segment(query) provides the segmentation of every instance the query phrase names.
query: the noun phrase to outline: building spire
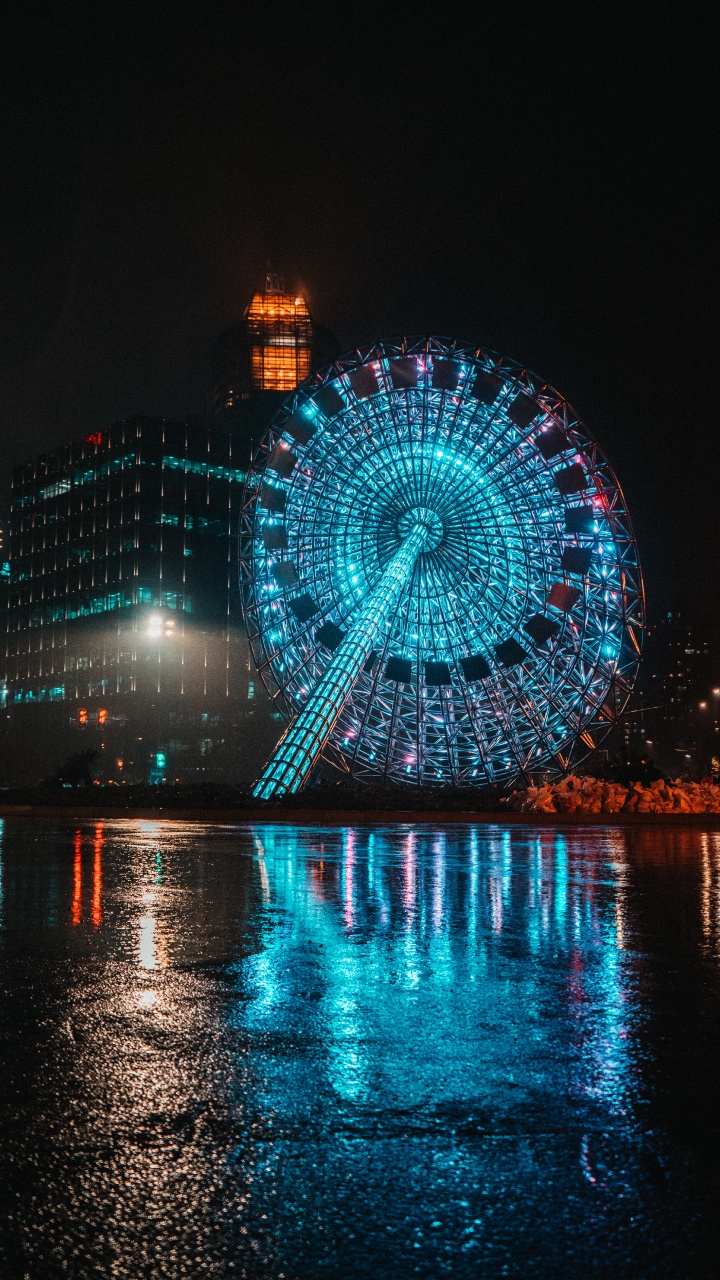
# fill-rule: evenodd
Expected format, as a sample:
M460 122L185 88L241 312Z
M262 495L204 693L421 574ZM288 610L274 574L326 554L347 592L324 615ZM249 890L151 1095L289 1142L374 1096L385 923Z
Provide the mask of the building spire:
M266 268L265 289L265 293L285 293L284 276L273 268L277 265L270 259L268 259Z

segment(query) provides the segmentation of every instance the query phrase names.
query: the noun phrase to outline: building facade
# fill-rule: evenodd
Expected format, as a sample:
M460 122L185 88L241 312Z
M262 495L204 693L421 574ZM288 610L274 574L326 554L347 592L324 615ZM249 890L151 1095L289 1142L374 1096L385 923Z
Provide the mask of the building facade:
M720 774L720 691L717 655L712 649L710 628L699 620L676 610L663 614L648 627L638 692L631 725L626 727L626 735L634 739L636 750L644 747L665 776L696 778Z
M282 728L253 669L241 617L237 557L239 507L246 463L284 399L318 362L327 363L337 354L331 333L315 327L303 296L285 290L281 278L270 274L245 310L242 321L226 330L213 345L211 413L209 421L170 422L138 415L17 466L14 471L10 523L0 533L0 608L7 619L4 681L0 685L4 733L0 733L0 785L31 783L54 773L64 756L92 748L99 752L98 777L107 782L162 780L252 782Z
M6 736L13 744L8 781L31 781L54 770L62 753L91 747L100 753L99 775L106 781L197 780L210 775L216 780L245 781L256 770L252 749L253 727L258 728L258 756L278 731L253 671L241 621L237 571L237 528L244 469L232 435L198 422L175 423L137 416L16 467L13 478L7 576Z

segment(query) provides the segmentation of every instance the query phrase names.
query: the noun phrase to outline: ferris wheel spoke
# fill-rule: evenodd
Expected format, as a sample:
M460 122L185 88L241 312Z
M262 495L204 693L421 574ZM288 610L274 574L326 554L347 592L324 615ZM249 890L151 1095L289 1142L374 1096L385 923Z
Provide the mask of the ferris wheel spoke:
M488 762L486 747L486 741L483 735L479 733L477 724L472 716L463 689L463 699L466 710L470 716L471 731L482 760L486 772L491 779L492 771ZM440 607L440 615L442 620L444 647L448 655L456 653L457 643L452 633L451 627L444 613L441 602ZM453 780L457 782L459 771L450 736L446 731L448 758ZM445 709L455 706L450 695L446 695ZM437 586L441 591L442 583L437 582ZM433 577L437 576L433 569Z

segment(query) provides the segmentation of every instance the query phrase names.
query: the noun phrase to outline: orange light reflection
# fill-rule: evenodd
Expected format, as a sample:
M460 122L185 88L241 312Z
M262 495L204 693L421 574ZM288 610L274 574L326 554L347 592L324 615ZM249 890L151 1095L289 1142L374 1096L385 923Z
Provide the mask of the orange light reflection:
M94 856L93 863L93 890L91 916L93 926L97 928L102 921L102 854L104 842L102 823L97 823L95 830L95 837L93 843Z
M74 839L73 893L71 908L71 921L73 926L80 925L82 910L82 840L81 831L76 831Z

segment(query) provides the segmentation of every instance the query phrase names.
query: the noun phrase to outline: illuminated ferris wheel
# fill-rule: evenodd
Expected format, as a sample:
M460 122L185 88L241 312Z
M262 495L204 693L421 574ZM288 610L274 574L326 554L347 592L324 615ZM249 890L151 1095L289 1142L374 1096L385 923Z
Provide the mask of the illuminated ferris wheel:
M254 791L263 797L300 790L321 756L358 779L478 786L564 773L593 748L616 720L629 695L638 665L644 625L642 579L630 519L616 478L589 432L560 394L525 369L488 351L432 338L358 351L299 386L276 417L250 468L244 497L241 536L241 574L245 613L254 660L269 693L290 723Z

